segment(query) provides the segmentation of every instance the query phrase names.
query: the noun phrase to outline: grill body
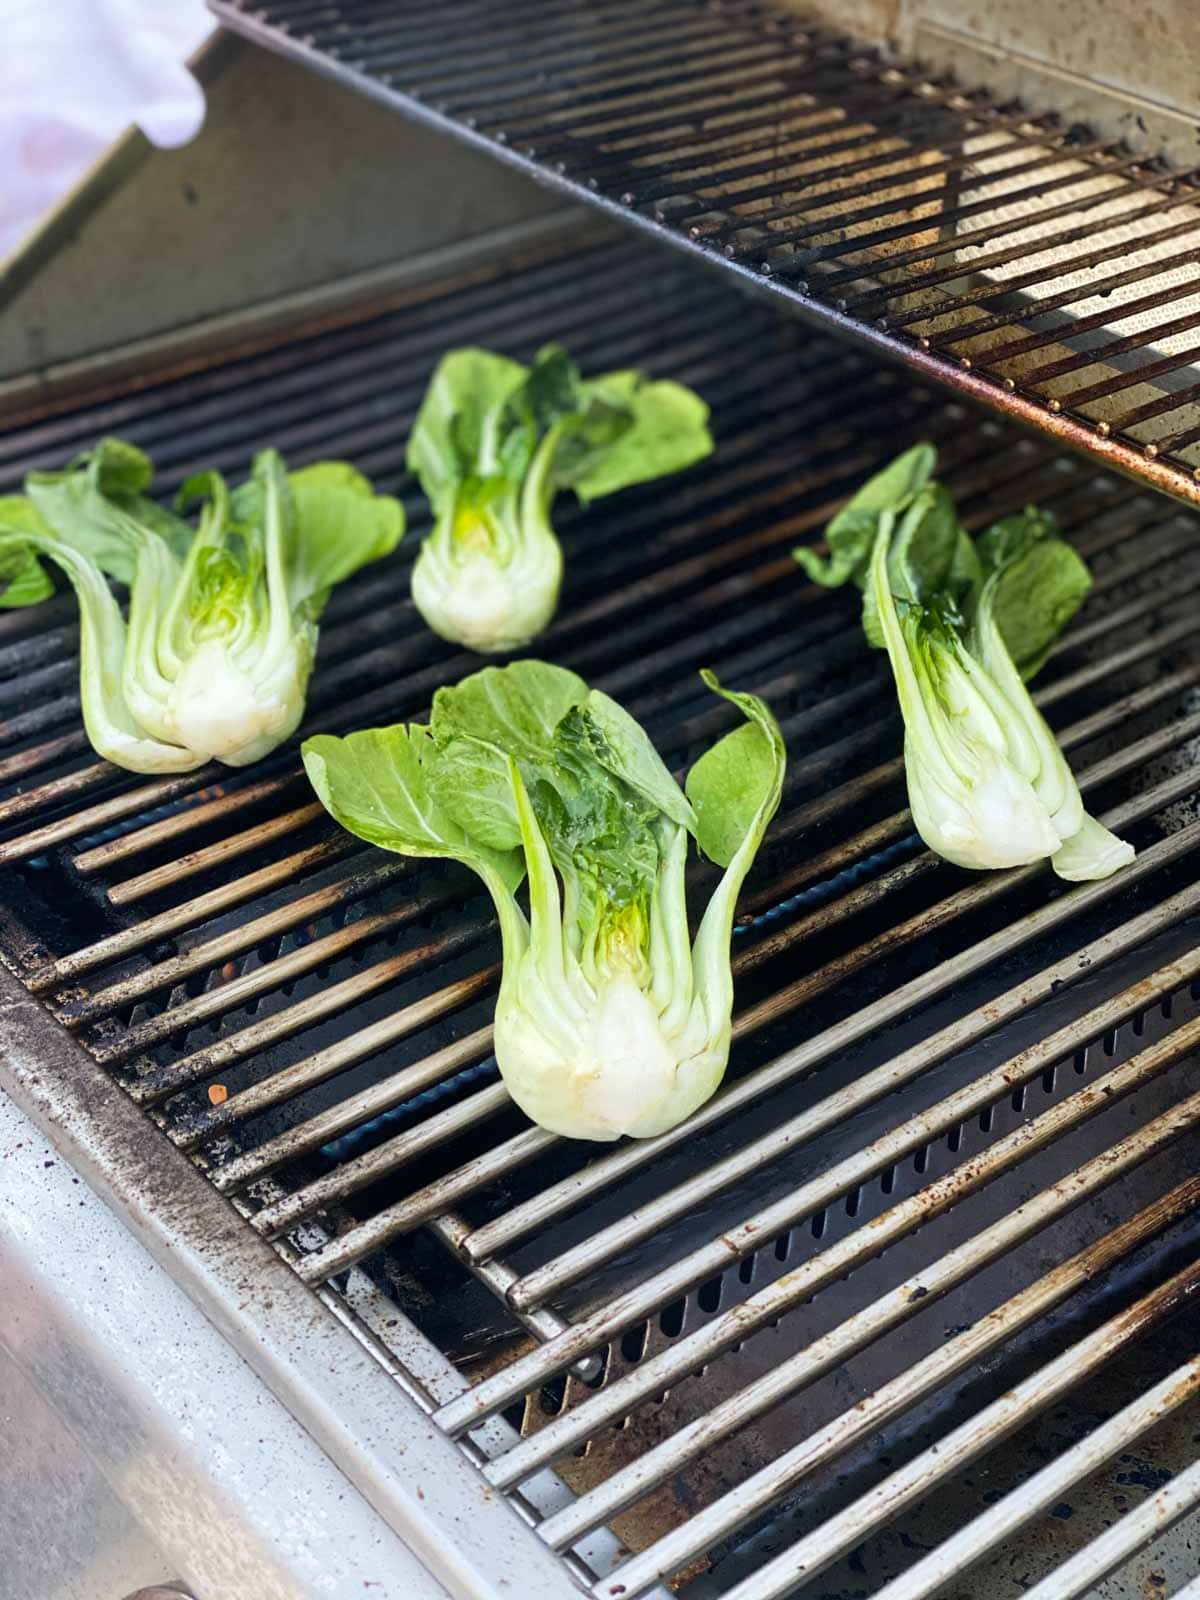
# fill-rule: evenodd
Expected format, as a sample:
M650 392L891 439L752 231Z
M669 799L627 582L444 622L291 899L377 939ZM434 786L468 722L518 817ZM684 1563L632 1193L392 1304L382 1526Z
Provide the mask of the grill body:
M698 684L701 665L769 698L792 754L785 802L741 904L735 1053L723 1094L676 1135L600 1152L531 1131L508 1105L488 1047L498 952L490 912L465 873L400 863L344 840L314 806L291 747L251 770L139 781L94 761L78 725L72 605L0 615L0 1067L17 1161L4 1173L9 1212L58 1237L80 1176L136 1236L86 1201L61 1253L4 1234L5 1259L29 1287L0 1322L12 1383L55 1412L93 1460L129 1551L129 1587L177 1577L202 1600L275 1593L548 1600L685 1592L698 1600L917 1594L1179 1594L1195 1575L1197 1124L1200 665L1193 618L1200 563L1193 512L1126 477L892 367L583 212L561 216L515 179L509 224L447 229L435 206L413 216L406 262L389 269L387 227L360 239L333 287L328 260L290 260L283 298L232 313L180 286L183 329L97 352L81 326L47 372L13 371L0 457L6 486L114 431L151 450L166 494L202 462L236 475L268 437L294 462L344 454L406 502L411 530L394 558L339 590L327 614L305 731L421 717L435 688L476 665L417 626L406 583L426 514L402 464L406 429L440 351L472 341L522 357L560 337L588 370L633 363L693 384L712 402L719 450L696 472L557 519L569 555L562 611L541 648L628 703L675 766L685 765L729 724ZM976 879L934 862L910 830L886 665L862 643L853 596L816 594L789 557L876 464L928 436L973 529L1034 500L1052 507L1095 569L1096 589L1037 686L1093 806L1140 845L1136 866L1110 883L1070 890L1031 870ZM207 1438L240 1460L242 1477L195 1451L178 1486L195 1515L145 1497L172 1434L206 1404ZM343 42L390 39L390 6L290 7L289 48L304 48L300 12ZM302 71L226 44L225 73L303 114ZM9 276L18 309L85 265L77 242ZM403 123L348 101L347 139L403 160ZM494 9L465 1L495 84L510 72ZM80 239L121 217L133 181L90 196ZM491 170L447 144L440 157L460 203ZM174 1404L136 1400L173 1336ZM228 128L179 159L217 179ZM124 1312L136 1299L158 1334L143 1366ZM440 61L442 22L408 31L404 50ZM313 183L340 223L346 176L334 165ZM229 1373L226 1417L186 1364ZM41 1318L61 1358L39 1361L25 1330ZM184 172L165 156L145 180L168 193ZM559 42L593 20L558 0ZM251 159L246 185L265 182L282 145ZM324 87L312 116L328 120L345 91Z

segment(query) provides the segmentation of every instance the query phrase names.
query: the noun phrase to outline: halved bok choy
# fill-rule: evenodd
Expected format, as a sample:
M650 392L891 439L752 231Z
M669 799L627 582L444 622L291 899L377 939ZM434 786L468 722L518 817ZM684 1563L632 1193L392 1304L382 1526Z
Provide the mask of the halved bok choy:
M930 445L917 445L868 481L825 530L829 557L804 549L795 555L813 579L829 586L853 580L863 591L863 627L869 641L888 652L904 721L906 778L913 819L924 842L947 860L971 869L999 869L1048 859L1059 876L1075 881L1107 877L1131 860L1135 851L1086 813L1071 769L1026 688L1090 589L1091 577L1080 556L1060 537L1054 517L1031 506L992 525L973 540L962 528L949 492L932 478L937 456Z
M403 725L305 741L303 755L309 777L326 808L347 830L386 849L413 856L453 858L477 872L494 901L502 935L503 971L495 1018L494 1049L512 1099L540 1126L569 1137L596 1141L653 1136L679 1123L714 1093L728 1060L733 997L730 946L737 895L780 800L786 752L774 717L756 696L728 692L707 672L707 686L740 709L746 720L694 763L682 791L638 723L620 705L565 669L533 660L488 669L436 694L429 725ZM685 888L689 837L724 871L691 939ZM517 890L528 880L528 912L517 900Z
M541 349L530 367L485 350L469 348L448 352L435 370L409 439L408 460L430 503L435 519L414 564L411 595L423 619L439 636L484 654L521 649L547 627L557 607L564 558L550 518L556 496L569 489L585 504L623 488L682 470L712 452L707 405L689 389L671 381L650 381L634 370L617 371L585 381L560 345Z
M133 446L110 438L60 472L30 474L24 496L0 500L0 608L33 604L53 591L45 560L63 571L79 602L82 714L96 753L122 767L142 773L185 772L214 759L236 767L256 761L290 736L302 718L318 637L318 620L334 584L393 549L404 531L401 503L373 493L369 482L345 462L322 462L289 474L277 452L264 449L255 459L251 479L233 492L215 471L195 475L180 490L179 510L201 502L197 526L149 498L154 466ZM108 579L129 587L128 620L123 615Z

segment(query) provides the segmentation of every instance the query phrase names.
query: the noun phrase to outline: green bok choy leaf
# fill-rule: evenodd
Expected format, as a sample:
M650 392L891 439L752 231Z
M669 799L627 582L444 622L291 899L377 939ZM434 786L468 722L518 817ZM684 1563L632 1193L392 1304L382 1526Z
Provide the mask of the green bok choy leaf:
M407 458L431 505L435 520L414 564L411 593L426 623L440 636L481 653L521 649L547 626L557 607L563 555L550 521L557 493L570 488L584 504L628 486L682 470L711 452L707 405L689 390L669 381L648 382L636 371L619 371L585 382L561 346L541 349L531 367L472 347L448 353L438 365L414 425Z
M756 697L728 692L707 672L705 682L742 712L747 720L695 762L682 792L638 723L614 701L562 668L531 660L505 667L486 669L436 694L429 723L310 738L302 747L307 773L326 809L350 832L400 854L453 858L475 870L493 897L502 933L503 975L495 1016L495 1055L516 1104L541 1126L568 1137L592 1140L653 1136L679 1123L713 1094L729 1058L732 994L730 947L736 897L781 796L785 754L777 723ZM724 872L691 940L684 885L689 834ZM528 879L528 914L514 896Z

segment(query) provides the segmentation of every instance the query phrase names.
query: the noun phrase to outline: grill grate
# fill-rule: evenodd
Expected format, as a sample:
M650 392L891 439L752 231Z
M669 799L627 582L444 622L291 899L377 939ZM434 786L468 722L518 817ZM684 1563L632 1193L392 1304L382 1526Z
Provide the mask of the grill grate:
M460 0L425 17L367 0L211 0L222 22L420 120L484 147L539 179L739 274L815 322L832 327L1185 499L1200 501L1200 221L1195 174L1176 174L1088 133L943 81L751 0L616 0L603 4L539 0L518 9Z
M401 466L406 429L438 351L468 337L521 356L561 336L587 370L628 361L697 385L713 405L719 450L692 474L559 519L568 553L565 605L542 649L626 700L673 763L684 764L730 722L694 678L700 664L772 701L790 741L786 798L742 907L734 1055L726 1088L682 1130L598 1153L522 1125L494 1074L487 1021L498 974L491 916L467 874L395 861L341 838L310 801L292 747L250 771L141 782L94 761L78 736L71 606L0 616L3 951L27 984L312 1286L351 1288L366 1275L459 1364L470 1384L433 1409L437 1423L462 1440L489 1416L521 1417L523 1434L481 1468L508 1495L553 1462L580 1493L539 1526L556 1550L614 1518L632 1553L591 1592L629 1598L725 1553L706 1579L746 1600L830 1594L817 1575L889 1523L936 1474L916 1448L932 1428L939 1472L950 1475L1137 1346L1147 1396L1058 1457L1058 1486L1187 1410L1196 1386L1194 1350L1164 1389L1147 1351L1167 1350L1166 1321L1196 1288L1198 1096L1185 1077L1200 1038L1195 744L1200 730L1194 603L1200 560L1191 513L941 398L625 241L412 293L401 303L198 369L147 376L136 391L30 415L0 439L7 480L119 428L160 460L166 490L204 459L237 473L267 436L295 460L344 453L407 501L413 530L394 559L340 589L328 613L308 727L347 728L424 712L433 688L475 665L418 627L405 586L425 515ZM971 528L1035 499L1055 508L1097 575L1089 606L1062 641L1037 690L1097 808L1141 846L1136 865L1109 882L1066 889L1033 868L976 879L935 861L911 834L885 665L862 644L854 599L809 588L788 555L881 458L931 436ZM1194 1476L1180 1475L1166 1511L1147 1493L1119 1541L1078 1547L1086 1581L1200 1500ZM1046 1496L1032 1487L952 1532L957 1564L1036 1524ZM801 1519L772 1560L739 1579L733 1555L781 1509ZM898 1578L926 1594L923 1564ZM1032 1573L1072 1553L1066 1538Z

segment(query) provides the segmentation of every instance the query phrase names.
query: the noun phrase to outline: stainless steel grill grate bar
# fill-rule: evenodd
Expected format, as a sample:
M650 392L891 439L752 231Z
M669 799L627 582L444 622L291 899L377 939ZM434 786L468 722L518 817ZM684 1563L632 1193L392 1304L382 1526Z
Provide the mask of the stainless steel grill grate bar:
M1077 1600L1099 1582L1122 1566L1130 1556L1200 1505L1200 1462L1196 1462L1073 1558L1028 1592L1036 1600ZM1159 1388L1163 1413L1178 1407L1200 1390L1200 1357L1180 1368ZM1069 1463L1066 1470L1077 1472L1083 1464L1082 1455Z
M768 1377L738 1392L634 1461L541 1529L552 1544L567 1544L649 1491L663 1478L754 1420L762 1411L803 1387L924 1305L925 1297L944 1293L1058 1214L1054 1208L1074 1205L1103 1182L1110 1151L1048 1196L1032 1213L1021 1207L945 1255L920 1275L920 1285L904 1284L777 1368ZM652 1362L638 1368L521 1443L488 1466L488 1480L499 1488L511 1488L540 1467L557 1458L660 1388L663 1370L651 1371ZM888 1164L889 1155L906 1155L964 1119L952 1116L952 1102L945 1101L897 1132L875 1167L848 1175L834 1170L809 1186L796 1216L821 1210L822 1204ZM1034 1078L1055 1056L1044 1048L1010 1063L1012 1089ZM978 1084L979 1104L966 1092L958 1102L977 1110L1005 1092L1005 1077L1000 1074ZM1068 1029L1053 1042L1064 1054L1075 1046L1075 1029ZM738 1307L738 1322L751 1316L752 1298Z
M873 1073L868 1073L825 1103L783 1123L777 1131L708 1169L696 1181L696 1200L717 1192L742 1171L782 1153L803 1133L814 1134L852 1114L904 1080L905 1072L924 1072L944 1056L967 1046L1011 1017L1018 1016L1046 992L1066 986L1084 970L1092 970L1126 948L1133 948L1176 918L1188 915L1193 905L1188 893L1174 897L1093 943L1069 962L1056 964L989 1002L986 1011L972 1012ZM527 1234L541 1229L554 1217L640 1165L637 1145L592 1163L586 1171L534 1196L476 1231L463 1242L467 1254L477 1260L508 1247ZM669 1209L667 1195L656 1202L659 1210Z
M344 0L317 31L306 30L293 0L213 0L227 25L517 166L641 229L752 277L796 310L1184 497L1200 499L1195 423L1145 432L1144 390L1125 402L1124 389L1169 377L1197 359L1194 349L1167 357L1156 343L1189 318L1188 289L1162 282L1154 290L1181 311L1089 355L1077 370L1093 371L1108 357L1130 363L1125 377L1062 382L1052 395L1001 342L970 345L970 356L949 353L981 330L956 326L943 342L909 332L984 302L991 329L1017 328L1045 308L1081 302L1087 319L1093 289L1069 281L1079 270L1146 248L1130 283L1163 276L1161 245L1198 230L1193 180L954 84L932 82L918 66L886 63L850 41L766 8L663 4L597 16L591 6L547 0L516 13L479 12L472 34L481 59L464 66L451 32L411 34L411 19L363 18ZM880 170L877 191L824 192L849 170ZM1016 189L995 162L1015 150ZM1040 168L1045 177L1025 185L1018 174ZM895 222L861 233L862 224L891 216ZM954 180L971 163L966 187Z
M908 1205L907 1217L899 1206L877 1221L886 1222L868 1248L881 1251L905 1226L917 1226L943 1206L951 1206L977 1183L983 1183L1074 1124L1075 1120L1096 1114L1107 1102L1132 1090L1149 1075L1168 1069L1200 1040L1200 1025L1191 1025L1163 1047L1154 1047L1108 1076L1103 1085L1088 1086L1008 1136L949 1177L931 1185ZM594 1592L601 1597L638 1596L693 1555L708 1548L792 1488L808 1466L804 1444L800 1445L732 1490L655 1545L624 1563L613 1577L597 1585ZM1084 1182L1102 1182L1110 1162L1119 1169L1159 1143L1172 1141L1200 1123L1200 1092L1108 1150L1089 1166ZM811 1291L838 1274L833 1263L817 1257L806 1274ZM852 1249L845 1251L846 1265L855 1259ZM1045 1195L1037 1197L1044 1208Z
M652 1160L681 1139L690 1138L784 1082L809 1071L835 1053L996 958L1106 896L1113 883L1074 890L929 974L904 986L814 1040L725 1089L689 1121L686 1129L627 1146L597 1161L568 1184L572 1201ZM315 1281L341 1270L362 1254L428 1219L434 1198L470 1192L482 1182L532 1158L554 1143L552 1135L524 1133L436 1185L376 1214L371 1220L308 1259L300 1269ZM316 1205L338 1197L347 1181L356 1186L391 1170L421 1151L503 1108L507 1099L501 1086L491 1087L421 1125L420 1129L379 1146L355 1168L344 1168L259 1213L258 1225L271 1228L293 1224ZM882 952L878 940L793 986L792 1004L818 994ZM1130 873L1148 872L1193 844L1192 835L1186 830L1146 852ZM1197 786L1188 774L1145 799L1146 814ZM724 1248L694 1262L684 1288L725 1265ZM964 911L999 891L986 883L962 891L955 897ZM652 1285L652 1299L668 1300L682 1286L669 1281ZM598 1344L623 1325L606 1317L595 1339ZM620 1306L623 1322L633 1321L648 1308L639 1301L637 1307ZM928 929L928 917L913 918L912 938ZM781 1007L778 995L764 1005L775 1014ZM895 941L884 935L883 949Z
M498 1410L646 1314L653 1306L668 1303L675 1296L723 1269L738 1258L795 1223L808 1209L802 1196L798 1205L790 1194L767 1209L743 1221L738 1227L725 1229L720 1238L676 1262L616 1300L582 1318L555 1344L529 1353L492 1378L486 1379L439 1416L440 1423L454 1434L463 1431L493 1411ZM694 1352L698 1361L720 1349L719 1337L713 1350L706 1342L714 1338L709 1323L700 1336ZM742 1323L733 1317L724 1329L730 1343L736 1341ZM689 1356L675 1347L670 1355L683 1371ZM859 1241L860 1248L872 1254L876 1236L874 1232ZM786 1058L773 1064L773 1071L793 1065ZM863 1173L872 1170L868 1161Z
M260 1211L255 1224L267 1232L282 1231L329 1204L398 1169L416 1156L507 1106L507 1094L498 1084L425 1121L411 1133L399 1135ZM311 1282L323 1281L428 1216L423 1197L415 1197L382 1211L307 1258L299 1269ZM701 1129L800 1069L785 1056L713 1098L685 1127L630 1147L626 1170ZM626 1242L618 1224L610 1233L590 1239L571 1260L562 1280L568 1282L597 1265ZM735 1019L734 1036L740 1038L784 1010L780 997L790 992L785 989ZM984 885L955 897L963 911L1034 875L1030 869L1017 869L1004 882ZM1136 806L1146 814L1200 786L1200 780L1188 773ZM803 998L810 998L844 977L848 963L841 961L819 970L812 980L802 980ZM1199 842L1185 829L1152 852L1147 850L1142 871L1149 871L1183 845ZM558 1286L538 1279L509 1291L509 1299L523 1310L534 1303L534 1296ZM1101 886L1094 885L1051 904L1073 910L1090 901ZM882 951L869 945L856 949L850 970L858 970ZM630 1218L628 1239L638 1238L640 1219ZM897 880L890 875L875 882L892 888ZM944 970L941 982L948 986L956 974ZM927 914L915 919L923 930L930 924ZM522 1154L530 1153L529 1141L518 1146ZM834 904L832 910L852 899L853 894ZM744 963L735 957L735 975ZM1111 818L1111 826L1121 826L1121 818Z
M862 156L845 163L828 163L829 145L824 143L815 154L820 162L819 181L808 189L805 199L753 213L754 226L787 220L854 200L887 194L893 197L879 203L885 210L894 209L906 187L907 169L914 155L938 154L945 143L940 131L917 143L899 138L885 153ZM920 163L921 183L962 171L961 191L982 188L1061 161L1057 154L1009 161L992 170L982 164L997 157L1024 156L1028 148L1027 138L1019 136L993 143L980 159L963 155ZM778 187L776 178L754 186L725 192L723 198L730 203L743 204L775 197ZM709 213L699 213L695 225L697 238L729 233L733 225ZM989 133L996 134L1002 126L1017 129L1028 121L1022 113L988 122ZM862 171L878 172L877 176L846 186L844 178ZM1082 150L1088 154L1105 148L1098 140ZM762 171L775 174L778 166L762 162ZM947 105L960 97L946 95ZM881 117L875 124L877 130L884 121ZM790 144L783 153L791 154ZM742 176L740 169L731 176ZM722 179L731 175L722 171Z
M801 1542L730 1592L730 1600L782 1600L798 1583L824 1569L849 1542L852 1531L856 1541L873 1520L894 1514L906 1503L927 1492L1020 1425L1032 1412L1046 1407L1081 1384L1116 1353L1125 1339L1175 1309L1181 1296L1190 1298L1197 1286L1197 1269L1191 1266L1076 1344L882 1483L862 1502L832 1519L816 1535ZM1070 1460L1061 1460L1048 1469L1064 1491L1077 1484L1110 1441L1134 1440L1161 1416L1163 1399L1184 1403L1194 1391L1198 1375L1195 1362L1146 1395L1099 1440ZM986 1549L977 1525L962 1535L956 1555L944 1545L926 1562L919 1562L878 1596L876 1600L914 1600L963 1570L963 1559L976 1559ZM1037 1512L1029 1487L1005 1506L1011 1529ZM1015 1309L1011 1301L997 1316ZM921 1568L931 1582L921 1585Z
M1139 1002L1138 994L1126 994L1073 1024L927 1110L800 1187L788 1200L793 1218L817 1212L840 1195L963 1121L1006 1091L1028 1081L1090 1037L1122 1020ZM623 1416L640 1399L659 1390L663 1379L677 1375L680 1346L674 1347L671 1373L651 1372L652 1363L644 1364L516 1447L492 1467L490 1477L500 1487L511 1487L538 1465L555 1459L602 1425ZM990 1019L973 1018L954 1024L928 1042L928 1061L914 1048L779 1130L775 1154L848 1118L858 1110L982 1035ZM1062 985L1123 952L1121 944L1110 938L1107 948L1099 941L1075 958L997 1001L997 1024L1027 1006L1032 993L1046 993L1047 983ZM1185 961L1150 980L1161 994L1194 975L1194 963ZM1190 915L1196 907L1190 892L1172 907L1172 915ZM749 1170L761 1153L743 1150L736 1158L743 1174ZM1153 931L1140 918L1141 937ZM738 1307L736 1321L740 1332L744 1309Z
M606 1250L617 1254L642 1235L651 1236L658 1227L723 1187L722 1176L735 1170L719 1163L687 1183L670 1199L662 1196L653 1208L615 1223L611 1229L592 1236L576 1253L539 1269L530 1282L522 1284L517 1294L540 1298L559 1289L579 1275L591 1270L605 1258ZM552 1199L544 1196L528 1204L517 1224L509 1223L504 1229L495 1226L479 1240L472 1240L466 1247L473 1258L478 1259L502 1238L509 1242L526 1230L544 1225L557 1209ZM612 1178L632 1171L636 1158L647 1159L635 1144L622 1164L620 1156L608 1158ZM578 1180L559 1190L556 1198L560 1204L576 1205L583 1196ZM768 1159L782 1149L767 1135L760 1147L763 1159ZM598 1187L604 1180L601 1161L593 1164L590 1188ZM740 1024L739 1033L746 1029Z
M294 973L319 964L329 951L344 948L399 921L416 918L440 902L430 899L407 902L399 911L358 922L294 954L287 963L264 967L221 993L231 1000L283 981ZM77 1024L106 1013L149 988L214 961L250 939L225 939L212 946L201 946L187 958L102 992L66 1013L67 1019ZM108 1053L112 1060L128 1055L156 1037L166 1036L182 1023L206 1015L219 1005L220 996L202 996L129 1033L119 1046L113 1045ZM339 885L307 900L305 912L344 897ZM265 918L248 927L258 939L273 926L273 919ZM1190 724L1183 723L1172 734L1173 739L1187 738ZM741 964L744 971L763 956L748 953ZM1077 741L1077 731L1071 728L1063 735L1068 748ZM395 869L380 875L380 883L396 875ZM1135 759L1143 759L1145 747L1135 747ZM374 887L373 882L358 881L361 888ZM771 946L759 946L757 950L771 953Z
M1144 1142L1138 1137L1121 1150L1108 1151L941 1258L939 1262L845 1321L837 1330L801 1350L764 1379L740 1391L609 1478L605 1483L541 1524L541 1536L557 1548L569 1547L585 1532L611 1518L676 1472L797 1390L809 1385L870 1343L924 1310L935 1300L1073 1206L1095 1194L1121 1173L1122 1160L1133 1163L1154 1153L1153 1137ZM887 1399L857 1413L852 1429L847 1418L834 1437L839 1450L868 1435L889 1415L907 1408L1021 1326L1044 1312L1055 1297L1068 1295L1087 1281L1088 1274L1117 1259L1106 1241L1067 1264L1071 1270L1041 1281L1013 1308L1011 1304L896 1381ZM816 1452L806 1441L793 1456L809 1472L835 1453L827 1439ZM1188 1127L1176 1117L1144 1131L1173 1139ZM1181 1215L1195 1203L1196 1193L1190 1186L1178 1198ZM790 1465L782 1489L790 1487L797 1473ZM495 1462L484 1473L495 1483L499 1475ZM1198 1266L1184 1281L1191 1287L1200 1271ZM1121 1242L1129 1250L1138 1240L1125 1237ZM1170 1206L1168 1220L1178 1213Z
M707 120L689 129L681 141L676 130L632 145L624 140L594 150L589 161L589 186L610 171L618 177L636 163L642 173L637 191L647 201L657 197L656 184L669 177L678 181L661 189L661 195L679 199L680 180L696 184L720 170L729 180L779 169L768 167L765 159L771 150L789 158L813 147L820 182L806 193L819 204L823 185L838 184L845 176L897 163L897 158L939 151L946 140L943 119L930 118L917 138L912 131L912 109L905 96L918 79L893 69L879 78L883 97L853 81L832 108L822 108L815 95L781 111L778 97L752 95L739 98L742 110L762 104L772 108L755 115ZM974 124L994 135L1024 128L1025 134L989 147L988 155L1027 149L1027 132L1039 122L1022 113L988 116ZM735 223L708 210L692 215L672 204L673 220L700 237L714 231L727 232ZM923 96L924 109L946 107L951 113L972 112L972 98L953 88ZM728 204L761 201L778 195L778 182L744 192L733 188L721 196ZM754 213L755 224L798 214L790 204ZM923 175L937 172L938 162L923 164ZM829 161L829 157L847 154L851 161ZM1045 120L1041 130L1049 135L1052 123ZM689 230L703 218L698 234ZM539 142L543 159L551 153ZM865 108L871 120L855 114ZM557 164L557 170L566 172L566 162ZM761 135L746 142L744 134Z
M203 777L193 776L142 788L0 844L0 861L22 859L52 845L94 830L115 819L205 786ZM186 813L164 819L108 847L83 855L83 870L90 871L135 852L142 843L157 843L194 827L199 820L232 813L272 795L299 781L292 772L278 778L262 780L192 808ZM0 823L18 817L83 786L113 778L116 770L103 763L0 803ZM422 707L421 696L447 678L451 663L443 663L423 675L411 674L405 679L414 713ZM685 562L669 574L669 582L649 586L659 590L695 577L697 571L713 569L712 558L702 558L690 569ZM714 605L731 598L734 590L748 587L746 578L741 575L710 591L710 602ZM394 716L396 709L381 690L360 698L356 703L363 715L369 715L376 704L387 705ZM739 543L731 541L721 559L730 561L750 547L767 542L760 532ZM609 596L610 602L643 600L646 583ZM339 727L342 717L310 718L305 732ZM795 531L786 524L771 527L769 541L776 544ZM778 560L774 567L755 573L752 580L760 583L784 571ZM144 892L139 880L131 880L131 886L121 892L131 896ZM455 657L465 670L470 657ZM232 848L228 840L221 841L221 850ZM814 524L821 519L815 513L811 519Z

